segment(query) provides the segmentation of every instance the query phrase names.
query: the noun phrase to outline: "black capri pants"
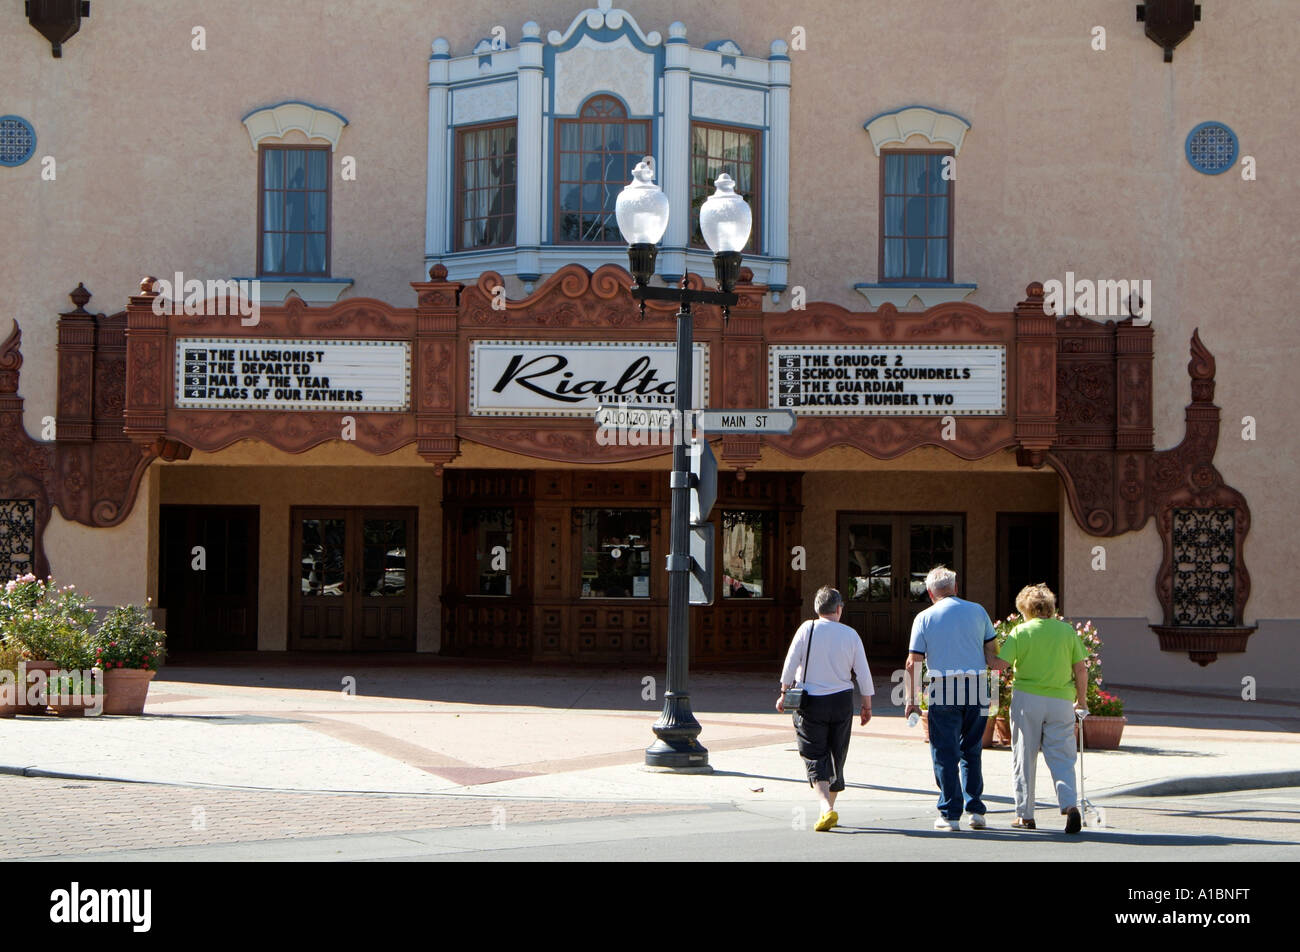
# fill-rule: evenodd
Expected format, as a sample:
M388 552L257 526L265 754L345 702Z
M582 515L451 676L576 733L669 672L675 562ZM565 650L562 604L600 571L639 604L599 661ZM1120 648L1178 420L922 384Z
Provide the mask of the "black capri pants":
M810 786L822 781L830 781L830 791L843 791L845 787L843 771L850 739L853 714L853 689L829 695L807 695L804 710L793 715L797 736L799 753L805 762Z

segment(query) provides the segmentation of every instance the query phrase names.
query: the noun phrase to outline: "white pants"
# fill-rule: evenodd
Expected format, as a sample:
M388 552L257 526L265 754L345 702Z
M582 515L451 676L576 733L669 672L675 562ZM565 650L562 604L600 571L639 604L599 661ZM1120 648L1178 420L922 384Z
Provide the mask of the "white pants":
M1034 818L1035 780L1038 754L1040 749L1053 777L1059 806L1062 811L1077 805L1075 782L1075 765L1077 753L1074 731L1075 718L1073 702L1015 690L1009 712L1012 741L1014 772L1014 788L1017 817L1030 819Z

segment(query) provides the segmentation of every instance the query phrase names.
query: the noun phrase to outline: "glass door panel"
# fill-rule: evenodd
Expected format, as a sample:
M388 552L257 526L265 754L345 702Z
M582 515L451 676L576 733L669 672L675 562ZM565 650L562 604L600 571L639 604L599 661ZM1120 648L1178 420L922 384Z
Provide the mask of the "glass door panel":
M847 576L842 593L846 600L876 603L889 603L892 598L892 573L893 526L887 522L869 523L858 522L848 525L846 554Z
M925 583L928 572L941 564L957 572L958 596L965 592L962 534L964 520L962 516L938 516L922 515L901 517L905 525L908 550L905 557L910 573L902 598L899 625L905 640L910 640L911 627L915 616L931 604Z
M841 595L845 598L845 610L841 620L860 634L868 655L878 657L894 650L896 607L894 603L894 587L892 577L896 534L893 517L887 516L841 516L839 528L839 581Z
M947 566L956 570L955 559L955 544L956 528L954 522L924 522L912 520L908 530L910 573L906 597L910 603L919 605L923 608L930 603L925 584L925 579L930 570L939 565Z
M349 574L351 570L347 513L343 510L295 510L292 523L294 536L292 549L296 567L296 590L292 597L291 648L307 650L347 650L350 636L350 619Z
M351 513L358 581L353 602L351 649L365 651L415 650L415 598L416 540L415 511L406 509L361 509Z
M301 593L305 596L343 596L346 579L346 522L343 518L327 519L300 519L299 535L301 546L300 575Z
M360 591L366 597L403 597L406 591L407 549L406 531L407 523L402 519L373 519L367 518L363 520L362 541L362 583Z

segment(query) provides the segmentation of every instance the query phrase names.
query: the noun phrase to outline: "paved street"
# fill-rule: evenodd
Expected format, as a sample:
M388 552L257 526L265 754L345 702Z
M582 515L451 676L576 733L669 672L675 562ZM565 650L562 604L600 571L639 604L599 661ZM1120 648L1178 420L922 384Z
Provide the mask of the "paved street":
M1300 858L1300 696L1292 689L1268 691L1249 703L1234 695L1122 687L1129 720L1120 750L1086 753L1087 795L1107 809L1107 828L1066 839L1040 764L1039 834L1011 832L1011 754L1005 747L983 752L990 830L937 834L932 828L935 794L928 747L890 702L890 682L877 683L876 716L866 728L855 725L846 772L850 786L838 805L842 826L829 836L809 832L816 810L794 747L790 719L772 712L772 672L708 671L693 676L693 699L714 773L687 777L644 770L643 754L660 701L642 696L641 672L618 670L324 659L290 666L258 663L167 667L155 681L144 717L21 717L0 723L0 859L258 859L783 859L795 855L858 859L1120 859L1249 862ZM345 678L355 678L356 695L339 691Z
M994 860L1300 861L1300 787L1181 798L1119 798L1105 802L1107 827L1067 838L1048 809L1039 811L1041 830L1032 834L1009 830L1010 810L1001 805L989 814L990 829L946 834L929 829L933 814L927 797L908 803L884 802L868 788L854 787L842 796L842 826L829 835L810 832L813 811L809 803L670 804L519 800L492 796L382 796L243 791L0 776L0 814L10 828L0 845L0 859L164 861L459 859L512 860L775 860L796 855L847 860Z

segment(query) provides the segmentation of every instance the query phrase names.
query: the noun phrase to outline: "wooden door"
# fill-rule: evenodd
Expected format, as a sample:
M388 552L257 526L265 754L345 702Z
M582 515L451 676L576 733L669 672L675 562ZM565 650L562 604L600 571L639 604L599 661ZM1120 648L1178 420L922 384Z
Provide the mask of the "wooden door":
M1062 603L1058 563L1058 533L1059 515L1055 513L999 513L997 517L998 547L998 572L996 605L992 613L994 618L1004 618L1015 611L1015 597L1025 585L1046 583L1057 596L1058 611Z
M347 509L294 509L291 521L292 540L290 573L291 593L291 616L290 649L347 651L350 646L352 605L350 584L354 573L348 529L349 513Z
M895 648L897 619L897 599L895 590L895 519L887 515L841 516L839 521L840 591L845 600L845 611L842 620L861 635L869 659L890 654Z
M365 509L352 512L357 586L354 593L352 649L364 651L415 651L417 538L415 509L398 509Z
M257 650L259 511L257 507L161 505L160 510L159 608L165 609L169 648L173 651Z
M900 582L899 614L897 647L902 654L906 653L913 621L917 615L931 604L925 584L926 575L936 566L943 565L957 572L957 593L960 597L965 591L964 562L964 515L919 514L898 517L903 550L898 564L908 566L908 573Z
M926 574L937 565L946 565L958 573L959 594L964 570L964 515L954 514L840 513L838 519L838 577L845 602L844 623L855 629L863 639L869 660L882 659L890 665L904 661L915 616L930 604L925 585Z
M409 508L295 508L292 512L290 648L298 650L345 651L415 651L417 540L416 510Z

